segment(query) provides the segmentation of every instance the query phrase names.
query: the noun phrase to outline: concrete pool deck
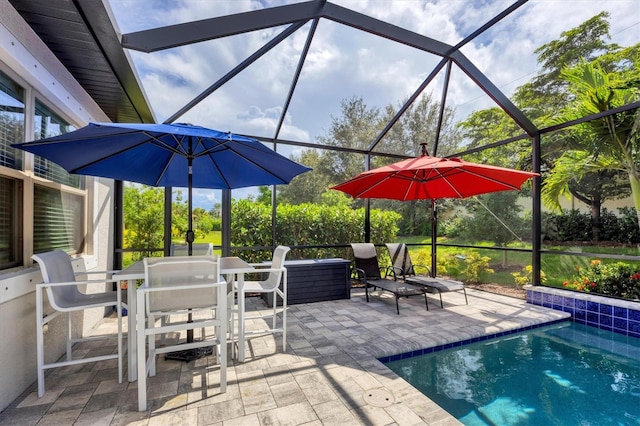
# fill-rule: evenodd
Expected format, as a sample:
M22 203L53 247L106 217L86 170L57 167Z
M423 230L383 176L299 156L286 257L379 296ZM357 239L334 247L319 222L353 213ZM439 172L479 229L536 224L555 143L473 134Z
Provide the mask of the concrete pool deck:
M229 361L227 393L219 394L219 370L212 356L188 363L159 359L157 376L148 379L149 411L137 412L137 383L117 382L117 364L111 361L53 369L46 379L46 395L39 400L35 383L0 415L0 425L224 425L426 425L454 425L460 423L377 360L381 357L567 318L567 313L528 304L524 300L468 289L469 304L465 306L463 293L443 294L444 309L440 308L438 296L429 295L429 312L422 297L401 298L400 315L396 314L394 297L390 293L373 296L366 304L363 288L353 288L350 299L289 306L288 314L287 351L282 353L280 336L256 337L246 342L246 362ZM85 344L80 348L89 356L116 348L114 340L108 349L102 344ZM95 329L95 334L111 333L115 328L115 318L107 318ZM265 308L261 298L251 297L246 310L257 310ZM247 328L261 328L260 319L247 323Z

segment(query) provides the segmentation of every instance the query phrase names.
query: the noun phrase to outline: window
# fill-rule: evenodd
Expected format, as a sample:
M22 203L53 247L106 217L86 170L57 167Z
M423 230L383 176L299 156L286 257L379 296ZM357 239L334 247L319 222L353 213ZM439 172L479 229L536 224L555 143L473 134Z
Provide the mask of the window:
M77 253L82 252L84 245L84 197L39 185L34 185L34 213L33 217L34 229L34 254L55 249L61 249L70 253Z
M33 223L34 253L38 253L55 249L61 249L71 253L79 253L83 251L84 245L84 196L72 191L40 185L34 185ZM37 99L35 103L34 132L34 139L38 139L60 135L75 130L73 126ZM84 177L67 173L63 168L54 163L38 156L34 156L34 175L50 181L78 189L84 189Z
M22 265L22 181L15 179L0 176L0 269L4 269Z
M25 90L7 75L0 71L0 172L3 167L15 170L23 170L23 156L22 152L11 147L12 143L24 141L25 113ZM22 218L23 206L22 191L23 185L21 180L11 177L0 175L0 270L21 265L23 248L22 241Z
M22 170L22 153L10 146L13 143L23 141L25 121L24 98L24 89L6 75L0 71L0 166L3 166L18 170Z
M61 135L76 129L45 105L36 99L35 109L34 130L34 140ZM34 164L34 173L35 175L55 182L82 189L83 188L84 180L81 176L68 174L63 168L52 162L35 155Z
M0 70L0 270L24 265L24 235L33 234L33 252L37 253L60 248L70 253L81 253L85 250L86 226L85 208L86 202L85 177L70 174L56 164L37 156L33 156L33 162L23 160L28 155L20 150L12 148L11 144L32 138L37 139L59 135L75 130L74 126L34 96L27 86L20 84L17 76L11 77ZM26 178L31 170L36 179ZM28 193L33 193L33 198L23 198ZM32 134L26 128L27 123L32 127Z

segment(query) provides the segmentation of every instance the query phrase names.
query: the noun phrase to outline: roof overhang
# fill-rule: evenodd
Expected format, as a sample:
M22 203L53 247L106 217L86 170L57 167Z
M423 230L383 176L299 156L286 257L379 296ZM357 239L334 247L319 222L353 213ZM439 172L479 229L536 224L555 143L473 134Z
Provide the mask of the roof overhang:
M7 0L15 9L111 120L115 122L140 122L153 123L155 119L131 62L126 52L122 47L110 12L101 0L70 1L66 0Z

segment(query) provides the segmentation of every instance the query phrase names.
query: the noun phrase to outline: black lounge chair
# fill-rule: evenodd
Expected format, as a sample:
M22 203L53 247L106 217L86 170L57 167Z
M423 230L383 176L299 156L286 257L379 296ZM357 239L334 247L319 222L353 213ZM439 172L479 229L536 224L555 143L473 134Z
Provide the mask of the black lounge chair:
M407 246L403 243L387 243L386 245L392 264L393 271L396 278L406 279L407 276L417 276L422 275L427 276L431 274L431 269L425 265L413 264L408 251ZM424 270L422 274L416 272L416 268L421 271Z
M468 301L464 284L460 281L434 277L429 276L431 270L426 266L413 264L406 245L402 243L388 243L386 245L390 256L395 277L400 276L407 284L422 286L430 293L439 295L442 309L443 307L442 293L447 292L461 291L464 293L466 305ZM417 274L415 268L420 266L426 270L426 274L423 275Z
M424 295L425 299L425 304L428 311L428 306L425 288L420 286L416 286L405 282L386 278L387 274L383 277L381 271L389 268L380 268L375 247L372 243L352 243L351 245L353 250L355 267L354 271L356 279L362 282L365 286L366 301L369 302L368 288L385 290L394 294L396 301L397 314L399 314L399 303L398 301L400 297L408 297L416 295Z

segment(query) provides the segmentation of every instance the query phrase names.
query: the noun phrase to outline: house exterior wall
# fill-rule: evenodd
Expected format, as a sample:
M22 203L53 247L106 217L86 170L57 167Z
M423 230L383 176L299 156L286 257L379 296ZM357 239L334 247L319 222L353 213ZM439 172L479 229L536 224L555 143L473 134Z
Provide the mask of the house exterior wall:
M0 70L14 77L27 88L27 96L37 93L39 99L43 99L61 115L77 127L85 126L89 121L110 121L107 117L6 0L0 0ZM0 365L0 412L24 392L36 388L32 386L36 379L36 353L35 284L42 281L37 265L33 265L30 258L33 249L32 230L25 229L23 234L24 256L24 266L0 271L0 357L3 361ZM112 267L113 203L114 186L112 180L99 178L87 178L86 185L85 211L87 227L84 253L74 259L74 266L81 270L106 270ZM49 324L45 337L45 350L46 360L58 359L64 351L65 319L61 316ZM96 325L104 316L103 308L73 316L73 327L76 334L85 333ZM25 203L23 216L33 215L33 204ZM7 173L17 175L23 172L12 170L3 170ZM20 177L26 181L31 178L26 172ZM26 129L33 125L27 118Z

